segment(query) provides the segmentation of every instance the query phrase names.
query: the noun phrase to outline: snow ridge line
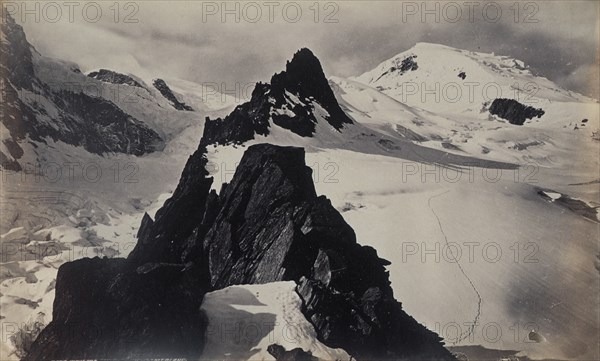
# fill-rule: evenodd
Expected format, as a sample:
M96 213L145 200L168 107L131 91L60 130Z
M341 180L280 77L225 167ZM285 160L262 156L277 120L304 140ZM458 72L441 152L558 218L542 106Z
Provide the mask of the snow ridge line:
M431 205L432 198L436 198L450 192L450 189L439 194L429 197L428 202L429 207L436 219L440 230L444 238L445 242L447 246L452 252L452 256L456 261L457 266L461 272L468 281L478 298L478 302L477 311L476 315L472 324L467 331L462 333L459 339L454 342L454 345L464 340L469 337L473 336L475 328L480 317L481 313L482 299L481 295L474 284L470 277L466 273L459 261L454 255L450 246L449 245L448 239L444 231L439 217Z

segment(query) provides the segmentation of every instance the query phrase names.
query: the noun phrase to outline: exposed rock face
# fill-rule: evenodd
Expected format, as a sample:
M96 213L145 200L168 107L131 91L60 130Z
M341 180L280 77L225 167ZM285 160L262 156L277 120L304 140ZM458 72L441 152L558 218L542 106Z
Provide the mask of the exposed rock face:
M33 56L35 50L28 42L21 26L15 23L8 13L0 27L2 38L0 45L0 53L2 60L0 67L0 86L2 101L2 122L9 132L9 138L2 139L9 154L0 153L1 168L20 169L18 161L23 155L22 143L26 138L39 142L44 142L48 139L82 147L88 151L99 154L113 152L139 155L161 149L165 146L159 135L140 121L130 116L113 103L103 98L90 96L80 92L52 89L36 77Z
M219 195L209 191L213 178L207 178L205 149L201 147L190 157L175 192L158 213L155 222L145 216L140 231L138 244L127 260L80 260L62 266L59 272L53 320L34 345L28 359L124 357L132 352L158 357L198 357L201 353L205 318L198 310L203 296L207 291L240 284L295 280L298 284L298 293L304 301L304 314L313 324L321 340L329 346L342 347L358 359L397 358L450 360L453 356L443 348L439 337L426 329L405 313L393 296L385 266L388 262L379 258L373 248L359 245L351 228L325 197L317 195L312 181L310 168L305 165L304 149L260 144L247 149L230 184L224 187ZM98 337L93 340L81 327L97 323L101 332L121 335L117 339ZM73 306L78 310L68 313Z
M324 282L302 278L296 290L305 303L303 312L315 327L323 343L331 347L340 347L359 360L375 359L380 360L388 359L393 360L403 359L410 360L449 360L454 358L442 347L441 339L438 335L428 330L403 311L400 303L395 301L388 287L371 286L361 294L362 289L353 289L343 291ZM319 265L322 271L314 276L327 279L336 270L328 265ZM372 272L365 267L364 272Z
M408 71L413 71L418 69L418 65L416 61L415 60L417 57L417 55L413 55L408 57L407 57L400 62L402 63L397 64L397 66L402 74Z
M278 361L318 361L318 358L314 357L310 352L306 352L300 348L295 348L287 352L284 347L280 345L276 344L268 345L267 351Z
M397 58L394 62L394 65L378 77L375 81L379 80L379 79L388 74L393 73L397 73L398 75L402 75L409 71L414 71L418 69L418 65L416 61L417 55L408 56L401 60Z
M324 198L317 198L311 177L311 169L304 164L304 151L300 148L283 148L264 144L251 147L247 150L230 184L225 188L220 200L222 207L202 244L207 254L213 288L220 289L234 284L253 283L264 283L276 281L297 279L308 271L303 257L311 257L315 250L305 249L300 240L304 238L304 233L300 230L310 210L322 202L329 202Z
M110 309L107 304L108 298L106 293L109 283L118 273L124 265L124 260L102 260L95 258L64 264L59 270L56 288L57 299L60 298L60 302L54 302L53 317L62 322L51 322L37 338L28 356L32 360L41 359L43 353L53 356L68 354L86 356L91 351L95 351L99 348L112 348L115 344L106 340L94 340L98 329L96 325L106 323L108 315L102 317L102 312ZM91 306L99 306L98 313L89 313ZM72 333L78 325L77 333ZM55 342L58 338L62 342Z
M180 110L189 111L193 111L194 109L188 105L184 103L179 101L175 96L172 91L163 79L155 79L153 83L154 87L168 100L175 109Z
M535 117L539 118L546 113L540 108L537 109L530 106L524 105L513 99L496 98L492 103L489 109L490 113L498 116L509 121L509 123L522 126L527 119L531 119Z
M32 59L32 49L26 38L23 28L15 22L8 12L4 17L0 27L2 35L2 40L0 43L1 56L0 69L2 72L2 79L10 78L13 85L18 88L31 89L31 85L35 77Z
M216 144L240 144L252 139L254 139L255 134L265 136L269 134L269 121L270 106L267 95L269 91L269 84L258 83L252 93L250 101L238 106L228 115L223 119L219 118L212 120L207 117L205 123L203 136L201 142L202 145Z
M323 118L330 126L339 131L343 128L344 124L351 124L352 120L342 111L324 74L320 62L309 49L304 48L298 51L286 65L286 70L272 76L270 84L258 83L253 92L250 101L237 107L233 112L224 119L211 120L207 119L203 137L203 144L239 144L254 138L255 134L262 135L269 135L269 119L272 119L273 124L289 130L301 136L307 137L314 135L319 118Z
M136 270L132 261L121 259L105 259L93 258L67 263L60 267L56 285L56 297L53 310L53 320L37 338L25 360L84 359L107 358L111 359L177 357L197 357L202 351L207 322L205 317L199 310L202 298L207 289L202 286L207 283L192 270L183 271L183 265L160 264L150 270Z
M22 123L22 117L24 112L20 110L21 105L17 95L17 89L31 89L35 77L32 60L31 48L21 26L15 23L14 19L7 13L0 25L0 33L1 37L0 46L0 90L0 97L2 101L0 121L10 130L10 138L3 139L3 143L7 146L8 154L0 153L0 168L18 171L22 169L18 161L23 155L23 150L17 141L24 139L24 131L19 128L19 123ZM8 82L9 78L12 85Z
M204 148L200 147L188 160L184 169L178 185L171 198L169 198L157 213L154 222L146 219L136 246L128 257L140 266L146 263L184 263L184 252L188 247L188 242L194 242L197 237L202 238L210 226L212 218L211 214L215 212L217 204L215 192L209 192L213 179L207 177L208 173L205 168L207 162Z
M140 88L145 88L141 84L129 76L109 70L105 69L100 69L100 70L89 73L88 76L89 77L113 84L121 84L139 87Z

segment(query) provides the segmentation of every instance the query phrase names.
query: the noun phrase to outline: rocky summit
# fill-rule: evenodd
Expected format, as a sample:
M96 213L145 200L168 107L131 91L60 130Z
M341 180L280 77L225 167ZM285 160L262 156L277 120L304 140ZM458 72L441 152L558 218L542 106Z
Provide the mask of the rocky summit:
M357 359L405 359L450 360L454 357L444 348L440 338L407 315L394 297L385 267L389 262L378 257L374 249L357 243L355 233L326 197L317 195L311 177L311 169L306 166L304 150L300 148L259 144L247 148L230 184L224 185L219 195L209 189L212 181L205 169L206 155L202 146L190 157L174 194L157 213L155 220L144 216L137 246L127 259L84 259L65 264L59 269L52 323L39 335L26 360L151 357L189 358L201 356L207 323L199 307L206 292L237 284L261 284L284 280L297 282L297 294L303 299L303 314L313 325L320 341L331 347L342 347Z
M352 120L345 114L338 103L325 75L318 59L309 49L303 48L294 55L291 61L287 62L285 70L272 76L270 84L257 83L249 101L239 106L224 119L219 118L212 120L207 118L202 141L204 145L215 144L240 144L252 139L257 135L267 136L271 127L281 127L303 137L310 137L314 135L319 122L338 131L342 130L345 124L351 124Z
M153 82L153 86L167 99L176 110L193 111L194 109L188 105L178 100L164 80L160 79L155 79Z

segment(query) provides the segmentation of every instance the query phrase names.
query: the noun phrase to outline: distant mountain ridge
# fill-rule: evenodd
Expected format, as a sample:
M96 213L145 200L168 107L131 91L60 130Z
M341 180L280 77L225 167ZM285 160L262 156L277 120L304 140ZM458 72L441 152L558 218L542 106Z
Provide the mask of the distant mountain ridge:
M7 13L0 27L2 38L0 49L2 60L0 67L0 81L2 85L3 113L0 131L0 168L21 170L23 164L33 164L51 159L59 162L68 155L51 151L56 143L64 143L72 147L63 147L62 151L72 151L71 157L82 158L87 151L93 155L126 154L139 156L163 150L173 138L185 129L203 122L195 110L207 114L229 108L235 104L234 100L213 90L209 93L218 100L208 99L196 83L178 81L176 90L172 89L170 82L157 78L153 87L137 76L108 69L101 69L83 74L76 63L42 56L28 41L22 27Z
M1 50L3 60L0 75L2 85L3 110L2 123L7 132L2 135L3 145L0 149L0 162L4 168L20 169L19 160L23 155L23 144L31 140L44 143L47 138L84 148L91 153L123 153L139 155L162 149L165 143L161 136L138 119L126 113L111 101L100 97L94 97L82 92L54 89L38 78L34 65L34 56L39 56L36 51L28 42L21 26L16 23L8 14L1 26L2 36Z

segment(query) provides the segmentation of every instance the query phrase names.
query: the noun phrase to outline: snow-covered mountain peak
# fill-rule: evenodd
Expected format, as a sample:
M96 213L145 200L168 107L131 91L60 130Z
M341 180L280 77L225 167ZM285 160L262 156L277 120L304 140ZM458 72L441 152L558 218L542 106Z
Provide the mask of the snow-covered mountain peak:
M409 58L413 58L415 63L422 69L429 74L435 74L442 71L453 71L458 70L461 72L469 70L476 70L477 67L486 68L500 74L508 73L532 75L526 65L522 61L506 56L500 56L493 53L485 53L463 50L440 44L420 42L411 48L398 54L391 58L381 63L372 70L365 73L357 77L356 80L366 83L374 83L383 78L397 76L399 69L392 69ZM418 70L416 66L414 70Z
M514 99L524 104L538 107L551 102L593 102L594 100L562 88L546 78L535 75L523 61L508 56L457 49L444 45L421 42L409 49L381 63L373 69L351 79L368 85L406 104L435 112L470 114L476 116L488 107L494 99L501 98Z

